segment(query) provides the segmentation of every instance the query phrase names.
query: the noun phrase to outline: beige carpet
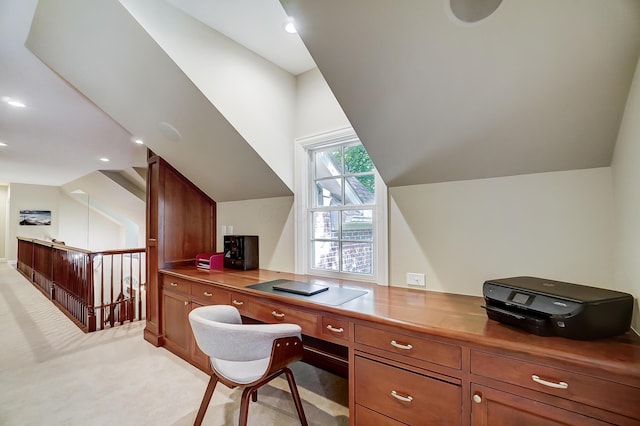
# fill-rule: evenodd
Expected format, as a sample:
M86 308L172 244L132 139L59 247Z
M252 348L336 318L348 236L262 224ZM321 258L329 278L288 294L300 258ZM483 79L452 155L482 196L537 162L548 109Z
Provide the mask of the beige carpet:
M84 334L20 274L4 262L0 265L0 425L103 425L108 426L143 425L192 425L208 380L207 375L164 349L155 347L144 340L142 334L144 323L139 322L107 330ZM315 425L348 425L348 393L346 380L303 363L296 363L293 368L309 423ZM258 403L250 403L249 425L297 425L299 421L284 378L278 378L260 390ZM219 383L204 420L204 425L236 425L241 390L230 390Z

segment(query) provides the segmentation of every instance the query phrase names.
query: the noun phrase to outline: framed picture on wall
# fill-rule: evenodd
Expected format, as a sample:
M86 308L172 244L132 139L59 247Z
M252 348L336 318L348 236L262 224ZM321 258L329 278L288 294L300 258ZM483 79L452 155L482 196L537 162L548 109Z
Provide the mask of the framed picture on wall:
M19 225L34 226L42 226L51 225L51 210L20 210L19 219Z

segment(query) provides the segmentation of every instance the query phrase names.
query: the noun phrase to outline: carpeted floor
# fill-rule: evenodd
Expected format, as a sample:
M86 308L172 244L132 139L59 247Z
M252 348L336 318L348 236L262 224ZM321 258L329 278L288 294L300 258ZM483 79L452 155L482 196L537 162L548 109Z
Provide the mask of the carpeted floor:
M164 349L154 347L142 338L144 322L134 323L112 329L86 334L79 329L19 273L5 263L0 263L0 425L96 425L115 426L138 425L192 425L208 380L207 375ZM307 418L312 425L348 425L348 386L346 380L303 363L299 362L293 368ZM258 403L250 403L249 425L297 425L299 421L284 378L278 378L260 390ZM231 390L219 383L204 420L204 425L236 425L241 389Z

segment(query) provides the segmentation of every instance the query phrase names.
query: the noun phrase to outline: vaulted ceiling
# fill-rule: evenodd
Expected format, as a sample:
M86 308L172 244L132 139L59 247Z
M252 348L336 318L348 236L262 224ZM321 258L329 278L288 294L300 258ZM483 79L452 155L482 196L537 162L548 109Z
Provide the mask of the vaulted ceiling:
M251 19L278 19L293 15L302 40L387 184L393 186L609 166L632 77L640 52L640 0L503 0L497 11L477 23L460 22L449 9L449 0L280 0L284 8L271 18L256 13ZM101 114L116 123L119 151L132 149L123 141L130 135L138 136L216 200L223 201L291 195L293 186L293 148L297 73L309 65L274 65L256 45L247 49L238 43L250 44L220 19L204 20L206 4L220 13L235 4L232 0L201 2L194 0L132 0L89 2L82 0L39 0L26 46L59 76L101 110Z
M505 0L492 15L475 23L462 22L452 14L448 0L348 0L281 0L288 14L294 18L301 37L387 184L395 186L606 166L610 164L630 84L640 53L640 0Z

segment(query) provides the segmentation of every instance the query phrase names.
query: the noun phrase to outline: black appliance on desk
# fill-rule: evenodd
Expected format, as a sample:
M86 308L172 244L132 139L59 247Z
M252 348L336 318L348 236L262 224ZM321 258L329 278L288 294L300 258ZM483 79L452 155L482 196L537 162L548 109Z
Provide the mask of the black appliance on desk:
M258 236L236 235L224 235L224 255L223 264L225 268L229 268L245 270L257 269L259 265Z
M633 305L633 297L629 294L611 290L533 277L522 276L484 281L483 294L486 304L485 309L489 318L500 322L518 327L537 335L546 336L554 335L579 340L592 340L610 337L625 333L630 327Z

